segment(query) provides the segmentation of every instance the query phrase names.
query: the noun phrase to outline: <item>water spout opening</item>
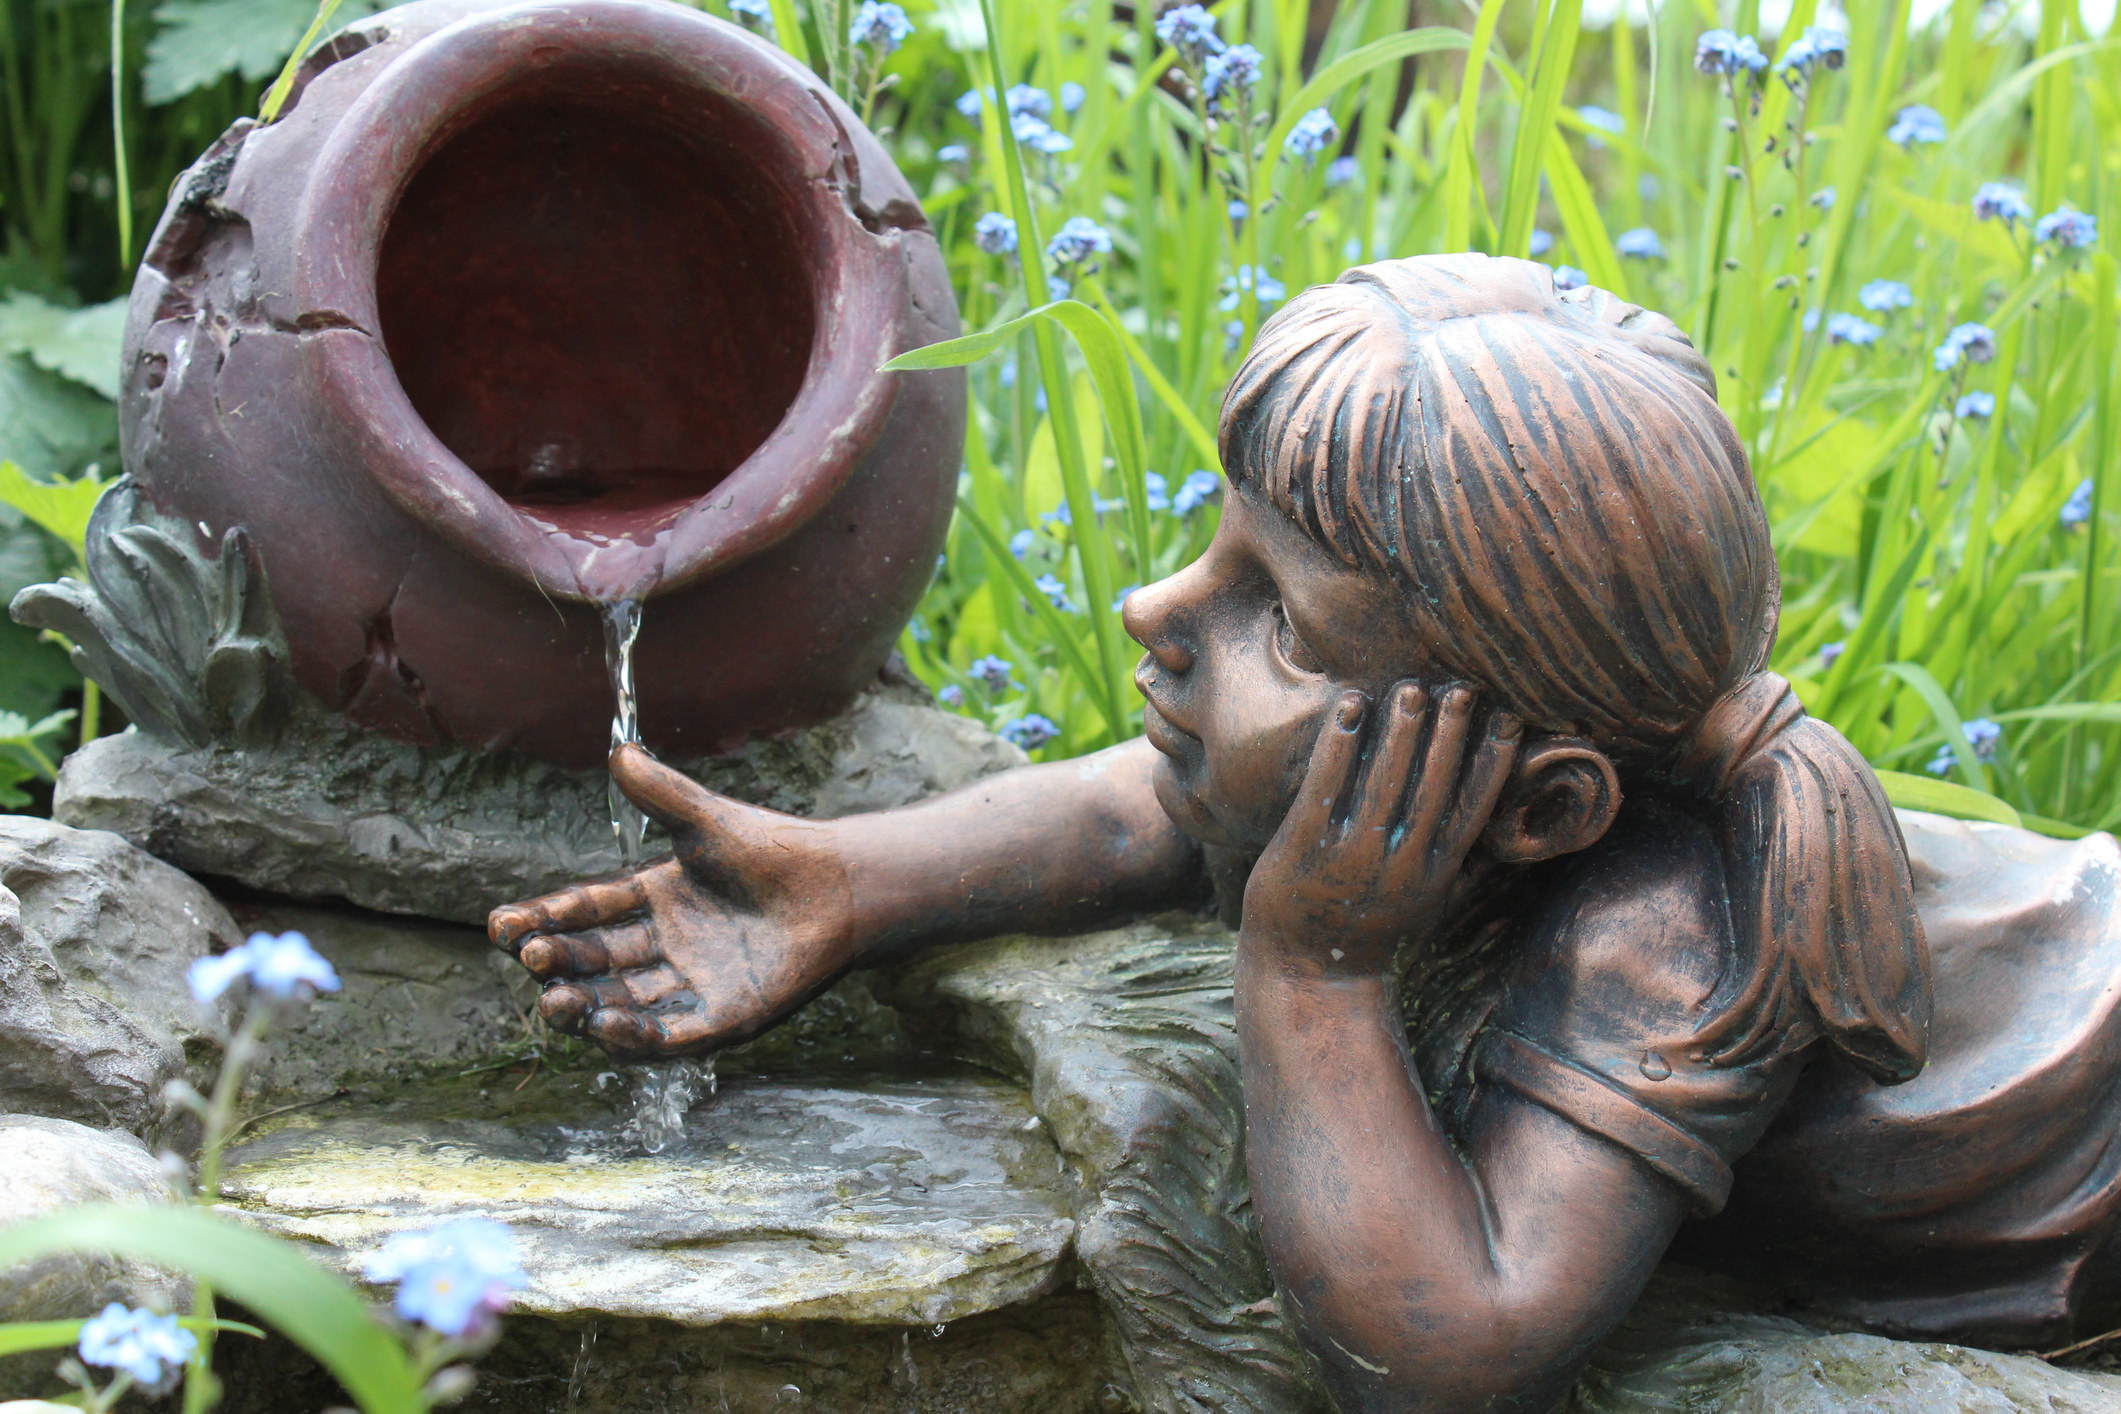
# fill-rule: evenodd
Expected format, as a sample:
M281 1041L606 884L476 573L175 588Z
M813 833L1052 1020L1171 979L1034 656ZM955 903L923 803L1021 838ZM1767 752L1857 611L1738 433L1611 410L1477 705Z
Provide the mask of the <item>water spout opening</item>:
M531 92L491 107L437 147L412 177L389 220L376 273L383 337L401 386L438 440L507 500L535 520L569 534L644 539L714 488L772 433L801 389L815 338L814 289L793 199L765 167L780 147L756 116L723 98L659 88L653 77L616 68L557 92Z

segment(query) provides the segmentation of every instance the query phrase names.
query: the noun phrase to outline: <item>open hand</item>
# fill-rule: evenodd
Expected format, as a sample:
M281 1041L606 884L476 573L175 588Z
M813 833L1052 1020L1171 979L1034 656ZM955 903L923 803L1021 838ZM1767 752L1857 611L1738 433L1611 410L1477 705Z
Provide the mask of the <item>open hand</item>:
M1466 864L1511 774L1521 743L1521 722L1504 712L1494 712L1476 741L1471 730L1476 694L1463 684L1446 688L1438 705L1419 684L1404 681L1390 690L1364 750L1370 703L1363 693L1350 691L1328 712L1295 802L1250 876L1245 892L1244 933L1309 960L1329 974L1375 976L1392 969L1397 951L1431 936L1471 880Z
M560 1030L584 1033L620 1055L674 1056L700 1053L751 1038L799 1006L845 970L857 950L847 873L830 824L779 814L715 795L629 743L613 751L611 772L624 793L671 834L676 855L622 876L580 884L537 899L496 909L488 920L491 939L547 984L537 1009Z

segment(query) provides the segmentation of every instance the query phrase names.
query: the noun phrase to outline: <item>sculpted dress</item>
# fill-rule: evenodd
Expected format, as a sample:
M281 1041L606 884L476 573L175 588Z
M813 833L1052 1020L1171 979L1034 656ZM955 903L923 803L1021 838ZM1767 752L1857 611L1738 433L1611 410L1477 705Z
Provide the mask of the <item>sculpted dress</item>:
M1619 891L1675 910L1689 906L1687 880L1721 873L1710 831L1678 806L1647 801L1538 899L1522 901L1409 982L1410 1036L1447 1124L1484 1085L1503 1085L1624 1148L1691 1195L1698 1220L1681 1229L1673 1258L1785 1288L1902 1334L1997 1344L2056 1344L2121 1322L2121 848L2109 834L2068 841L1912 812L1900 814L1933 968L1935 1007L1927 1068L1908 1083L1884 1087L1809 1038L1803 1025L1748 1065L1713 1067L1692 1056L1689 1033L1722 1004L1730 960L1680 948L1653 928L1638 930L1625 952L1564 941L1598 931L1567 927L1573 910Z

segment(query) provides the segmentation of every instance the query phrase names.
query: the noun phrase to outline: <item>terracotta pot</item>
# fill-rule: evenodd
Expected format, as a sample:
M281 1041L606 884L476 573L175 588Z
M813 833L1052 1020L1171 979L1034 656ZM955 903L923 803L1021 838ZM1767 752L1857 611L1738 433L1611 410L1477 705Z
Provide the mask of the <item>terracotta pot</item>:
M873 677L931 575L949 517L965 421L962 373L878 374L893 354L957 334L958 318L940 253L909 187L868 131L808 70L735 27L662 0L585 0L500 7L422 0L354 26L309 60L289 112L271 126L237 123L179 183L137 278L127 332L122 417L125 464L155 503L215 538L237 523L253 536L302 686L363 724L411 741L519 749L571 765L602 761L611 715L597 600L646 598L637 665L645 738L661 751L690 756L833 714Z

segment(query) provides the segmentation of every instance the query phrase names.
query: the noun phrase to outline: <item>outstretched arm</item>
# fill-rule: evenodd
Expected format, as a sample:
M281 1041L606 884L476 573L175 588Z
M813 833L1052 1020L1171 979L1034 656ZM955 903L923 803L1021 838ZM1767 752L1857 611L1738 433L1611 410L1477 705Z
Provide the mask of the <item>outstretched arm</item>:
M1626 1148L1484 1076L1458 1147L1437 1121L1409 1052L1397 1005L1394 950L1427 940L1465 886L1467 860L1518 757L1515 725L1498 716L1482 734L1471 726L1471 692L1453 691L1434 707L1410 684L1392 693L1364 752L1366 704L1357 695L1326 722L1298 803L1250 878L1236 974L1236 1004L1246 1103L1248 1164L1266 1250L1298 1330L1320 1360L1343 1411L1546 1410L1564 1391L1594 1344L1634 1301L1695 1196ZM1654 899L1621 899L1593 917L1579 910L1571 948L1625 961L1641 932L1710 926L1708 918L1688 919L1685 880ZM1619 990L1569 983L1570 1006L1625 1003ZM1555 1061L1561 1085L1600 1086L1588 1073ZM1714 959L1714 937L1665 941ZM1613 1111L1653 1129L1661 1121L1632 1114L1620 1098ZM1683 1038L1692 1018L1666 1018Z
M883 961L914 947L1015 931L1062 932L1087 928L1131 912L1198 900L1207 892L1199 851L1165 816L1150 785L1153 751L1138 740L1083 759L1005 772L912 807L826 822L785 815L714 795L631 745L613 752L612 772L625 793L671 833L676 853L641 870L494 910L492 938L548 984L538 1009L555 1026L585 1032L620 1053L673 1055L701 1052L755 1036L853 966Z

